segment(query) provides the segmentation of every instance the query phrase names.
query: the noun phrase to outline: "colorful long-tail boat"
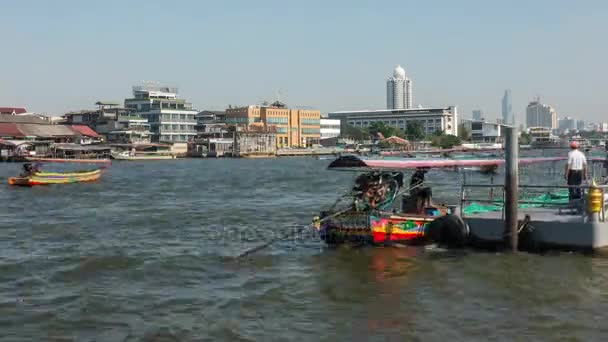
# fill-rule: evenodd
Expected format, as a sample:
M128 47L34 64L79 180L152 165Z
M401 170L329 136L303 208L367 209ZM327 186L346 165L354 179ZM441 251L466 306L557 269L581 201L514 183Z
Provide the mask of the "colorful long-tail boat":
M40 172L42 171L35 172L31 175L24 177L10 177L8 181L9 185L18 186L33 186L40 185L63 184L86 182L94 182L101 178L101 170L97 169L97 170L80 171L72 172Z

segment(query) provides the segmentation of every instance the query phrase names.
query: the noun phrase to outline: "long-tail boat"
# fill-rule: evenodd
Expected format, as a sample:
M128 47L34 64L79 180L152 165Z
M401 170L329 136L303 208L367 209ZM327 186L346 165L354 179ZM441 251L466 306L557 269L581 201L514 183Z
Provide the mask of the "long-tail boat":
M86 182L90 182L97 181L101 176L101 170L97 169L97 170L80 171L72 172L43 172L39 171L25 177L10 177L8 181L9 185L18 186L32 186L41 185L62 184Z
M322 240L331 245L349 242L379 244L395 243L410 244L422 243L428 240L431 223L441 217L450 216L444 220L450 220L449 225L457 228L449 233L457 244L461 236L468 234L464 230L468 229L457 212L460 207L433 203L431 188L424 186L424 172L430 168L486 167L492 169L505 163L505 159L446 159L426 160L404 159L395 160L377 159L364 159L353 156L343 156L333 161L327 168L331 170L356 171L360 173L351 192L337 201L331 209L314 218L313 223ZM552 158L519 158L519 165L547 162L564 161L562 156ZM403 170L416 170L409 185L404 185ZM346 208L336 208L341 200L347 200Z

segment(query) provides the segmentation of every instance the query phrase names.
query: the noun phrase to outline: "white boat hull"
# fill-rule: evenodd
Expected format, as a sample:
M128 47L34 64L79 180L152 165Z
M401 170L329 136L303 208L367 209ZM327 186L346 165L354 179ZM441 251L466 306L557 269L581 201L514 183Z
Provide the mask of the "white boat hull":
M174 159L177 158L173 155L156 155L152 154L144 155L131 155L123 153L112 153L112 158L116 160L141 161L139 160L163 160Z

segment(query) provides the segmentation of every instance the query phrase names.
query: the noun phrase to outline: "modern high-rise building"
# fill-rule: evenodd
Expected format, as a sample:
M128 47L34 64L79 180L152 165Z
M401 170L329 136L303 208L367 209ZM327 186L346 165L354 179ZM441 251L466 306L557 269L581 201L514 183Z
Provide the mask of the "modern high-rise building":
M577 121L571 117L565 117L563 118L558 120L558 127L560 131L568 131L572 132L577 130Z
M133 98L125 99L125 108L133 109L136 114L146 119L150 125L151 137L152 142L186 142L192 140L196 135L195 126L197 122L195 116L199 112L192 109L192 104L183 99L177 98L178 88L163 87L155 85L133 86Z
M577 130L582 131L580 130L585 130L586 126L586 124L584 120L577 120Z
M507 89L504 94L502 100L502 120L503 124L508 125L514 125L515 123L514 116L512 108L512 105L511 90Z
M478 121L482 120L484 119L483 112L482 110L473 110L472 113L472 119Z
M557 116L555 110L550 106L541 103L539 98L537 98L528 104L526 111L526 122L527 128L544 127L544 128L555 129L557 128Z
M393 71L393 76L387 80L387 109L394 109L398 110L403 109L409 109L413 107L412 88L412 81L406 76L405 71L399 64Z

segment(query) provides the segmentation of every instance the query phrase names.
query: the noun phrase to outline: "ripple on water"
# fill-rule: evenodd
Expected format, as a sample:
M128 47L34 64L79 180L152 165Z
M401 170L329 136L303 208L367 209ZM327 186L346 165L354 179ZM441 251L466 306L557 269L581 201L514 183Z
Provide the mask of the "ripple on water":
M0 194L5 209L0 214L0 331L12 341L57 340L99 341L274 340L549 340L562 339L601 340L608 332L603 323L608 305L608 259L566 254L542 256L425 250L421 248L327 248L312 236L302 234L236 261L233 257L282 233L307 224L319 208L330 206L351 184L353 175L326 171L327 162L307 158L279 159L267 160L180 160L163 163L114 163L98 183L27 189L4 188ZM439 171L428 173L428 180L458 183L459 174ZM18 172L17 164L0 164L0 179ZM458 193L451 187L442 187L433 192L455 199Z

